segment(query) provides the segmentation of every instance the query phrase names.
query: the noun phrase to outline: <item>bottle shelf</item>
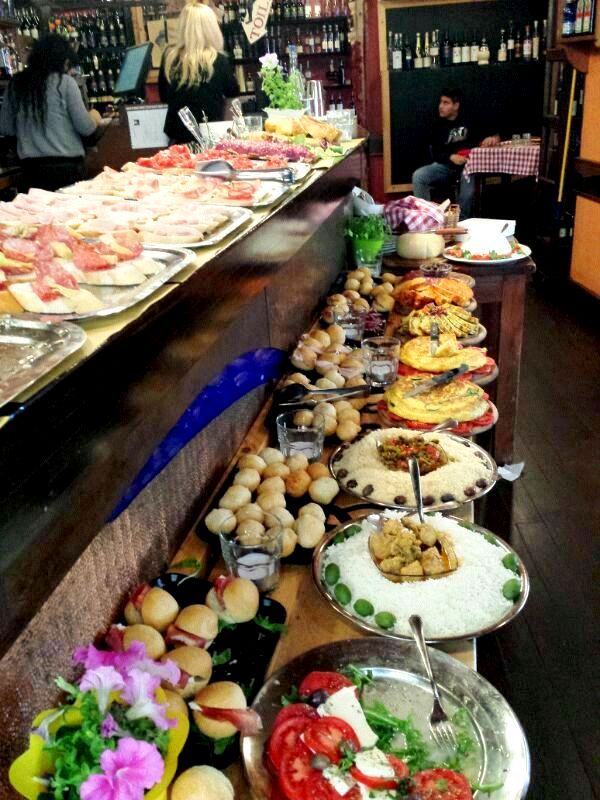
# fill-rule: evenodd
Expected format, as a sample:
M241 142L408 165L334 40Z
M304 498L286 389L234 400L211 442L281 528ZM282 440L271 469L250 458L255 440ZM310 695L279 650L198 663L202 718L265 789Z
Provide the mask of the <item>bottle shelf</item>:
M298 54L298 59L309 59L326 57L330 59L334 58L345 58L351 55L348 53L344 53L336 52L332 53L328 52L322 52L320 53L302 53ZM241 59L233 59L233 63L236 65L242 65L257 64L259 57L245 57Z
M485 68L495 68L506 69L515 67L522 68L534 67L539 65L543 65L544 59L535 60L528 61L516 60L504 62L491 62L485 65L480 65L476 62L463 62L434 68L430 67L424 68L413 68L409 70L404 69L400 70L388 70L390 75L399 75L405 73L422 72L438 72L462 67Z
M271 27L275 26L284 27L292 27L329 24L342 24L347 28L349 17L345 16L311 17L299 19L284 19L276 20L271 17L268 21L267 25ZM221 26L224 32L229 33L235 30L242 30L242 24L238 21L234 22L225 23Z
M562 35L557 38L557 44L562 45L568 45L572 44L594 42L597 37L595 33L591 31L591 33L568 35L570 36L564 36Z

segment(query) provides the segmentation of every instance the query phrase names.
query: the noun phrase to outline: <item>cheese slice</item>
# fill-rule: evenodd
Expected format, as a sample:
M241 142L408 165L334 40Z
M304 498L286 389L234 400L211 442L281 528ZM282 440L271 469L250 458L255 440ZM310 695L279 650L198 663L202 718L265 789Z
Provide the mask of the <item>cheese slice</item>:
M375 747L369 750L362 751L356 754L355 765L365 776L376 778L391 779L395 779L395 772L388 760L385 753Z
M322 704L317 709L320 716L335 716L347 722L354 731L362 748L373 748L379 738L369 726L362 708L356 695L356 688L348 685L332 695Z
M81 282L88 285L105 286L127 286L138 285L144 282L145 278L144 272L132 261L118 263L118 265L109 269L88 271L84 272Z

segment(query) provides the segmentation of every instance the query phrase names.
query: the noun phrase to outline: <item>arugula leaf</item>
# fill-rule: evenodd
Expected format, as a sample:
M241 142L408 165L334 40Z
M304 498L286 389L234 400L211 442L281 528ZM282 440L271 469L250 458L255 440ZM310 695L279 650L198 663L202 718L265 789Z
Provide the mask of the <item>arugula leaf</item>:
M378 736L377 746L385 752L390 753L404 760L409 767L411 774L431 767L432 763L429 750L425 743L422 735L414 726L411 719L401 719L393 716L381 702L377 701L371 705L362 704L366 718L370 726ZM402 734L405 738L406 746L402 749L395 748L392 743L398 734Z
M300 702L301 700L298 689L297 685L293 685L287 695L286 694L282 695L280 702L281 702L282 708L290 704Z
M455 730L457 743L454 753L449 757L445 763L448 768L461 772L463 771L463 762L476 748L476 743L471 734L471 726L468 713L464 707L458 710L451 718L451 722Z
M348 664L342 671L358 688L361 695L366 686L374 685L373 675L371 670L366 670L364 671L352 664Z
M340 771L344 773L348 772L355 762L356 758L356 752L352 749L346 745L342 744L341 749L342 757L336 766Z
M496 782L498 783L478 784L472 784L471 788L473 792L479 791L486 794L490 794L495 791L503 787L504 782Z
M189 559L184 559L171 565L169 569L173 570L178 569L191 568L200 571L203 567L203 563L197 559L191 558L187 558Z
M287 634L288 629L287 625L283 623L279 623L271 622L268 618L261 615L257 614L254 619L255 624L267 631L275 633Z
M219 653L214 653L212 656L212 660L213 666L218 666L229 663L231 659L232 654L230 648L228 648Z

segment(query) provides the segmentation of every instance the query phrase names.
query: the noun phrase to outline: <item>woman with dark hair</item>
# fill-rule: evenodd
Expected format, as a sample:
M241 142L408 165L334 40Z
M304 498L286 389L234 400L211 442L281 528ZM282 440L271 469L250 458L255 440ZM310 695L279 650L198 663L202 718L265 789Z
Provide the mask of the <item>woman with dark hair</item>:
M34 186L53 191L83 178L85 149L81 138L91 136L103 122L97 112L88 113L75 79L66 73L76 58L68 43L60 35L52 34L34 43L30 56L27 69L15 76L8 87L0 113L0 135L16 137L17 149L23 172L23 190Z

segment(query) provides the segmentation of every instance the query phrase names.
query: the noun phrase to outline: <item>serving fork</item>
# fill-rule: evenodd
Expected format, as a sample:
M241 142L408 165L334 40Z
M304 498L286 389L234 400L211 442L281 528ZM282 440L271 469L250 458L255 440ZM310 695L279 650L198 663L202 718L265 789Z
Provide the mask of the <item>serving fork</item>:
M456 734L450 721L442 706L440 695L431 665L427 648L424 637L422 619L417 615L410 615L409 624L431 686L434 700L431 714L429 718L429 726L433 739L440 748L452 749L457 746Z

